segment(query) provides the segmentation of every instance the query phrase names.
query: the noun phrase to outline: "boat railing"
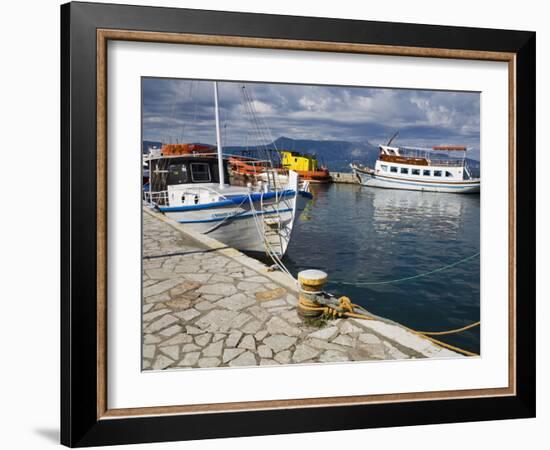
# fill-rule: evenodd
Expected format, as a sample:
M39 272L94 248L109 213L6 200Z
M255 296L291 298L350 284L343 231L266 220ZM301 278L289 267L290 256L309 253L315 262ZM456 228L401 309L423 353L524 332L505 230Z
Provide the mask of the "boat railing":
M456 167L461 167L465 164L464 163L462 159L458 160L459 159L429 159L429 165L431 166L435 166Z
M258 164L258 165L262 164L271 163L271 161L269 160L248 159L237 159L236 157L232 157L235 158L237 162L245 163L247 164L254 165Z
M212 188L206 186L194 185L194 186L182 189L178 191L178 194L183 195L196 195L200 197L203 192L205 192L218 196L219 199L225 200L228 198L218 191ZM168 190L163 191L151 192L145 189L144 194L144 200L148 203L154 205L169 205L168 196Z
M241 157L231 156L229 162L236 166L243 165L248 166L252 166L256 170L260 172L264 171L270 167L271 167L271 160L246 159Z
M146 190L144 192L144 201L152 206L157 205L168 205L168 191L161 191L153 192Z
M217 156L217 152L200 152L196 151L196 152L183 153L171 154L164 154L158 153L152 154L148 154L144 156L144 162L148 162L150 160L155 161L153 160L166 159L173 159L185 157L195 158L208 157L213 158Z
M350 163L350 167L353 169L368 172L373 172L373 169L371 168L367 165L357 161L353 161Z

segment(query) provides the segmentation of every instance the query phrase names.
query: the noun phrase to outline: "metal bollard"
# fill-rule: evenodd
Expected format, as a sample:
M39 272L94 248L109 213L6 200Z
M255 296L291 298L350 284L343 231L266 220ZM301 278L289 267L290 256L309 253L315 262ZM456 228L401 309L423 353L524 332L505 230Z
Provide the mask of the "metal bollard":
M311 270L305 270L298 273L298 279L300 286L300 290L298 308L298 314L301 316L306 318L317 317L321 315L322 311L317 311L308 309L305 307L320 307L320 305L313 299L311 294L317 294L322 292L329 276L324 271L309 269Z

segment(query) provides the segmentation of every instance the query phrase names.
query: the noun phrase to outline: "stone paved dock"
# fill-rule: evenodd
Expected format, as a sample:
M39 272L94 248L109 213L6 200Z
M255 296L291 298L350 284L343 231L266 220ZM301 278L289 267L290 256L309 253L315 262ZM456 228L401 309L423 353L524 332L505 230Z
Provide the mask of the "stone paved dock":
M280 272L269 272L265 265L207 237L184 232L182 226L144 207L143 220L143 296L142 301L143 335L142 370L155 370L198 367L249 366L306 363L335 362L461 356L444 349L392 322L383 320L336 319L320 323L305 323L296 313L297 293L293 282Z

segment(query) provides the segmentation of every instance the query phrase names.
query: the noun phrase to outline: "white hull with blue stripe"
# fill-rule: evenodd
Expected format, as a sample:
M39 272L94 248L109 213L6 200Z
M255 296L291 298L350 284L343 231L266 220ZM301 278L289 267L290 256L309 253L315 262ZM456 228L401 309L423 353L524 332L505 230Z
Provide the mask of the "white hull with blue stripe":
M192 231L207 235L233 248L248 252L266 252L266 246L269 246L269 250L280 256L284 255L287 249L296 217L300 215L311 196L309 192L298 190L298 178L295 172L286 188L279 191L254 191L247 187L233 186L228 185L221 191L218 185L177 185L168 187L168 201L166 206L156 207L167 216Z

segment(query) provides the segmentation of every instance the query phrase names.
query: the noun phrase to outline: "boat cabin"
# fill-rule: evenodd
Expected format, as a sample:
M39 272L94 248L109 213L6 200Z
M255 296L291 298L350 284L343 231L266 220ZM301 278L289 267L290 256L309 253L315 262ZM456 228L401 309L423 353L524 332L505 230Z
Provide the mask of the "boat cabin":
M285 150L280 151L282 165L284 169L299 171L318 171L318 163L317 159L313 156Z
M453 147L440 146L429 149L423 149L408 147L393 147L380 145L380 154L375 166L375 174L410 179L426 178L436 180L442 179L455 180L462 180L471 178L465 165L465 157L460 158L438 157L430 152L436 151L461 151L466 152L466 147L453 146Z
M218 161L214 158L174 158L169 160L167 171L166 186L186 184L207 183L219 183L219 178ZM224 161L225 180L229 180L227 161Z
M150 186L145 187L145 195L160 205L173 204L195 204L211 199L201 198L211 191L213 186L219 186L218 158L198 155L188 155L186 156L163 156L150 160ZM228 165L227 160L224 160L224 179L229 181Z

